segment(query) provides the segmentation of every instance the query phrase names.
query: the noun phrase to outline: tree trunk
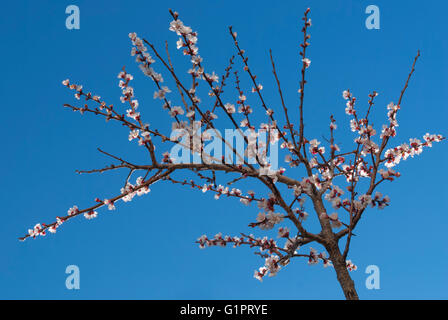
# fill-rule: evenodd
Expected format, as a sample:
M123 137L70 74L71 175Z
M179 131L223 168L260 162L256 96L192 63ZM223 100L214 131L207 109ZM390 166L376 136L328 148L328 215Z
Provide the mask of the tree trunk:
M347 269L346 264L339 249L338 243L333 241L325 247L329 254L334 267L335 271L337 275L338 282L339 282L342 289L347 300L359 300L359 298L355 288L354 282L351 278L348 270Z

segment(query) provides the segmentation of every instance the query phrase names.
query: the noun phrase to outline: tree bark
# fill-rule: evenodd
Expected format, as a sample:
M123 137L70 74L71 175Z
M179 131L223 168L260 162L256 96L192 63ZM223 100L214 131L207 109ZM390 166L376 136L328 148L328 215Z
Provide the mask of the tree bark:
M359 300L359 298L355 286L354 282L351 278L348 270L346 264L341 253L337 241L332 241L325 246L329 254L335 270L337 277L339 283L347 300Z

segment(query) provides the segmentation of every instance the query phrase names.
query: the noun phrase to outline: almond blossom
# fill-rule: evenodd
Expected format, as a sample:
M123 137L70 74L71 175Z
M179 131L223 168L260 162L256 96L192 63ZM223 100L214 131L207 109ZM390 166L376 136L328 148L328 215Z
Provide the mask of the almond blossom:
M165 46L166 56L155 45L133 32L128 34L132 44L131 55L153 86L151 103L161 103L168 125L155 128L144 122L145 117L155 118L142 98L137 99L132 83L134 77L123 68L118 75L118 83L121 93L115 105L66 78L61 85L72 91L79 106L64 103L65 107L80 114L100 117L111 123L118 123L126 130L124 140L139 144L147 157L137 162L101 149L97 150L115 163L102 168L76 171L81 174L101 173L113 170L124 171L123 180L106 199L97 198L83 209L75 205L68 209L66 216L58 217L51 224L37 223L20 240L46 235L46 231L54 234L62 224L81 215L90 220L96 218L101 210L117 210L117 204L133 202L138 197L149 194L155 183L167 183L194 190L226 206L225 201L234 201L253 210L245 227L265 236L241 233L233 237L219 233L211 237L202 234L196 241L201 249L208 247L250 247L265 263L253 273L254 278L262 281L265 276L273 277L295 259L304 259L308 264L334 269L346 299L359 299L349 272L358 269L348 257L355 230L361 218L368 214L375 220L374 209L385 209L383 214L393 214L387 208L391 203L391 198L377 190L384 183L395 181L402 174L392 169L402 161L421 154L435 143L445 140L443 135L426 133L421 139L411 138L409 142L390 146L390 141L396 137L398 125L398 112L406 111L402 99L414 70L419 54L414 59L411 70L398 100L382 107L387 119L380 129L370 117L376 109L375 103L376 91L368 95L367 105L360 104L350 89L343 90L342 97L345 101L345 112L348 116L346 133L354 137L351 145L341 142L342 126L330 115L330 124L325 120L322 134L323 140L312 139L304 118L306 76L311 63L306 51L310 44L310 9L305 9L301 31L303 39L299 49L298 113L293 112L287 107L275 67L274 54L270 52L271 64L276 87L268 89L262 85L234 30L230 26L228 30L233 43L238 64L231 57L223 73L209 70L204 58L199 55L198 33L179 19L179 13L170 10L172 20L168 25L179 56L187 63L186 74L181 75L171 62L169 46ZM220 128L233 129L244 137L242 152L235 147L233 141L228 141ZM280 145L279 155L287 164L274 165L267 152ZM226 153L212 155L208 148L215 140L226 146ZM174 148L179 148L189 156L199 158L199 162L179 160ZM164 82L163 75L152 68L155 62L175 85L170 89ZM273 90L281 98L273 105L264 93ZM248 184L258 186L254 191L245 191ZM248 78L241 82L239 73ZM344 105L341 105L340 113L344 114Z

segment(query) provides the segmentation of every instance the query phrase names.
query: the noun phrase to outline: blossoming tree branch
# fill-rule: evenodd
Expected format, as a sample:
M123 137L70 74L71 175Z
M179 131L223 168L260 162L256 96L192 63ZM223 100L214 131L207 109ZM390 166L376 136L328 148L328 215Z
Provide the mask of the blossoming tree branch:
M74 91L76 99L86 101L81 105L63 104L68 108L83 114L91 114L122 125L127 129L129 142L138 144L148 154L146 163L133 163L118 155L98 149L102 153L113 160L115 164L98 169L77 171L81 173L99 173L114 170L127 170L125 184L119 193L106 199L96 198L91 206L83 209L73 205L65 216L58 216L54 222L47 224L36 224L21 240L56 232L59 227L70 220L81 215L88 219L96 218L101 207L114 211L118 202L130 202L134 197L149 193L151 185L158 181L170 182L213 194L215 198L230 197L244 205L257 205L258 213L248 227L264 230L278 229L277 238L259 237L246 232L231 236L201 236L196 241L200 248L215 246L250 246L264 261L264 265L254 272L254 277L261 281L266 275L273 276L294 259L302 258L312 265L322 263L324 267L333 267L346 299L359 299L350 272L356 269L356 265L348 259L351 242L357 225L369 207L381 209L389 205L390 199L377 190L380 185L400 177L400 173L392 169L401 161L420 154L425 148L446 138L438 134L426 134L420 139L410 139L409 143L395 144L394 139L398 125L397 117L402 105L402 100L418 59L418 52L398 100L387 105L387 118L379 136L370 119L378 93L374 91L369 95L366 109L357 108L357 100L350 90L343 91L342 96L346 101L345 111L350 119L350 130L356 134L353 147L343 152L335 142L337 123L331 114L329 121L329 138L323 143L306 135L303 114L305 100L306 74L311 64L306 52L310 44L309 30L311 23L308 8L303 15L302 40L300 47L300 81L298 85L298 115L294 117L285 103L273 56L270 51L270 61L281 108L270 108L264 97L263 88L248 61L245 51L241 48L235 30L228 28L236 51L220 77L206 69L197 45L199 35L180 20L177 12L170 11L172 18L169 29L179 37L176 46L188 59L191 64L186 81L173 66L167 44L161 52L150 42L131 32L132 52L141 70L155 85L154 99L160 100L172 121L172 133L164 133L146 123L131 83L133 76L124 69L118 74L121 104L113 105L67 79L62 82L65 87ZM267 156L269 148L280 144L288 170L274 166ZM230 127L244 138L244 149L235 147L220 129ZM208 150L206 142L217 138L230 152L225 156L217 156ZM177 147L197 156L201 161L180 162L169 150ZM236 187L245 180L254 180L260 187L255 191L242 191ZM309 219L316 219L320 230L310 232ZM240 80L243 75L252 83L248 91L243 88ZM198 94L200 88L206 88L208 95L207 101L202 101ZM254 113L263 114L267 123L255 123ZM161 72L176 85L169 89ZM179 172L191 174L189 179L176 177ZM304 175L299 176L293 168L303 168ZM267 142L257 138L263 133L268 135ZM133 175L139 172L140 176L131 184ZM171 96L178 100L177 106L169 100ZM229 93L232 98L223 97L226 89ZM234 88L227 85L233 78ZM250 104L246 95L252 95Z

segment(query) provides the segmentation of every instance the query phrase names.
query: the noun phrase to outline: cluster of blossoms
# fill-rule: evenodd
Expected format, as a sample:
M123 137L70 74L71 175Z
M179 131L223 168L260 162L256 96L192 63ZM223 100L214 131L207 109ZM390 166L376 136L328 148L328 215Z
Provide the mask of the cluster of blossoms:
M321 178L320 178L318 173L316 173L311 176L303 178L300 185L301 185L303 192L311 196L314 186L317 190L321 190L323 186L323 182L327 181L327 178L329 179L329 177L328 177L323 174ZM325 180L321 180L322 177Z
M263 212L259 212L259 213L256 219L257 223L251 223L250 226L258 226L259 228L263 230L267 230L272 229L275 225L280 223L283 222L284 218L283 214L273 212L269 212L267 213Z
M370 125L368 123L367 119L358 119L356 115L356 111L354 107L356 99L352 95L348 89L343 92L343 98L347 100L346 113L355 117L350 122L351 131L358 132L359 137L354 140L362 146L361 155L365 156L370 153L373 155L377 154L380 150L379 146L370 139L376 134L376 130ZM431 147L433 142L439 142L444 139L443 135L426 133L423 138L425 143L418 139L410 139L409 144L404 143L399 146L389 149L385 151L385 167L390 168L396 165L402 160L406 160L409 156L413 157L420 154L423 150L423 147ZM396 136L396 128L398 124L396 116L400 107L392 102L387 105L389 125L384 125L380 137L382 139ZM379 94L375 92L371 95L371 99ZM365 176L369 176L368 171L364 170Z
M46 234L45 229L44 231L40 223L38 223L32 228L34 229L29 229L28 232L29 236L34 238L40 235L43 236L47 235Z
M154 99L164 100L163 108L169 110L169 114L173 117L184 114L184 110L180 106L171 107L171 103L166 98L167 93L169 93L172 91L166 86L161 86L164 80L161 74L154 71L154 70L151 66L155 61L147 51L147 48L144 44L144 40L138 37L136 33L129 33L129 37L131 40L134 47L132 48L131 55L136 56L136 60L139 64L139 66L143 73L152 79L157 86L158 90L154 92ZM149 140L149 133L143 133L147 136L142 140ZM138 143L143 144L146 142L141 140Z
M278 238L289 238L290 231L288 227L280 227L278 230Z
M185 185L189 185L193 188L199 189L204 193L210 191L215 193L214 199L218 200L224 195L228 197L234 197L239 198L241 203L248 205L253 201L258 201L256 202L264 201L264 199L259 199L255 198L255 192L251 190L247 191L247 195L244 195L240 189L236 188L231 189L222 185L215 186L213 183L207 183L202 185L196 184L193 180L187 181L188 180L181 181L177 181L172 178L167 178L173 183Z
M299 219L299 220L303 222L304 221L308 218L309 214L307 212L300 208L295 208L294 211L294 213L298 215ZM305 200L305 198L300 199L303 200Z
M117 78L120 79L119 86L122 90L122 96L120 96L120 102L124 103L128 102L131 108L126 110L126 116L136 121L140 121L140 113L136 111L139 105L138 100L133 99L134 95L134 89L129 84L130 81L133 80L133 76L125 71L123 70L118 74ZM135 130L132 131L135 135Z
M324 198L328 201L331 202L333 208L337 209L341 207L342 203L340 196L343 194L344 194L344 192L341 188L336 185L333 185L332 189L326 194Z
M312 61L308 58L303 58L302 61L304 64L306 69L307 68L310 66L311 62Z
M69 78L62 81L62 83L63 85L68 87L69 89L74 90L76 91L75 96L75 98L79 100L81 96L83 93L82 88L83 90L83 86L82 85L70 84Z
M98 212L94 209L101 206L107 206L109 210L116 210L115 203L119 198L125 202L128 202L132 200L135 195L141 196L150 192L149 186L141 176L136 179L136 184L135 186L127 182L126 186L120 190L122 195L115 200L107 199L101 200L97 197L94 201L100 204L91 208L83 210L80 210L76 204L67 210L67 216L63 217L56 216L56 222L49 225L37 223L33 228L28 230L28 236L34 238L40 235L45 237L47 229L50 233L56 233L58 227L60 226L67 220L83 213L84 217L88 220L94 219L98 216Z
M347 260L346 262L347 268L350 271L355 271L357 270L357 266L354 264L353 264L351 260Z
M386 137L395 137L396 135L396 129L394 128L398 127L398 123L396 118L398 111L401 107L398 105L396 105L392 102L387 105L388 114L387 112L387 114L389 122L389 125L383 125L382 133L381 134L381 138Z
M390 199L387 195L383 197L383 195L379 192L377 191L375 194L374 198L371 198L371 203L369 204L373 207L377 204L379 209L383 209L387 206L389 205Z
M98 216L98 212L93 210L91 210L89 211L84 213L84 217L89 220L97 217Z
M345 110L346 114L354 116L354 118L350 120L350 127L352 132L357 132L359 136L355 140L355 142L362 146L361 154L363 157L370 153L373 154L377 153L379 151L379 147L371 138L376 135L376 131L373 126L369 124L367 118L363 118L359 119L356 111L355 106L356 98L351 94L349 90L345 90L342 95L344 99L348 100L346 104L346 108ZM379 94L375 91L369 95L371 100L369 101L370 107L373 105L373 99Z
M329 215L326 213L322 213L320 216L321 219L329 219L331 224L332 228L339 228L344 224L339 220L338 215L338 214L339 213L335 212Z
M130 131L128 136L128 140L131 141L138 138L138 144L142 146L150 142L150 133L146 130L149 128L149 124L142 124L141 119L140 112L136 112L139 106L138 100L134 99L134 89L129 84L133 77L132 75L123 70L118 75L119 82L119 86L122 90L122 96L120 96L120 100L123 104L127 102L130 107L131 108L126 110L126 116L131 119L137 121L143 130L141 131L132 127Z
M345 90L342 95L344 99L348 100L346 104L346 108L345 111L347 115L355 115L356 113L355 109L354 108L356 100L356 98L354 97L352 97L352 95L349 90ZM353 131L353 126L352 129Z
M166 86L162 86L159 90L154 92L153 97L155 99L160 99L162 100L166 98L166 94L171 92L171 90Z
M322 260L324 268L331 266L332 266L332 262L326 257L326 253L324 252L317 253L317 252L314 248L310 247L310 251L308 259L308 263L309 265L313 265L318 264L320 260Z
M397 178L401 176L402 175L398 172L395 172L393 169L389 168L387 170L381 169L378 172L381 176L383 179L392 181L395 179L392 177L397 177Z
M147 47L145 46L143 40L138 37L136 33L129 33L129 37L131 40L134 47L132 47L131 54L132 56L136 56L136 60L139 64L139 67L145 75L152 78L156 82L163 82L163 78L161 74L155 72L151 66L155 61L150 55L147 51Z
M239 125L242 127L246 127L248 124L248 120L247 116L248 116L253 113L253 108L252 110L251 106L246 104L246 97L240 89L240 94L236 103L239 105L238 108L238 113L242 113L246 117L244 124L243 122Z
M107 209L111 211L116 209L115 205L115 201L108 199L104 199L102 202L109 208ZM97 199L97 202L101 202L101 200L99 199Z
M197 32L193 32L191 28L184 25L182 21L178 18L178 14L173 12L173 16L174 20L170 24L169 30L175 33L180 36L177 42L177 49L183 49L183 54L191 56L191 63L193 64L193 68L188 71L188 72L196 77L200 78L204 74L204 69L200 65L202 59L198 53L199 51L197 44L198 39L197 36ZM214 77L209 77L213 82L217 79Z
M62 80L62 84L71 90L75 90L76 92L74 95L76 99L80 100L81 96L84 96L86 101L91 99L92 100L98 103L100 103L100 109L101 109L105 106L105 102L101 102L100 100L100 96L94 95L93 95L89 92L85 93L83 90L83 86L71 83L69 79ZM79 108L80 113L82 114L86 110L86 106L83 108Z
M229 191L229 187L225 187L222 185L218 185L217 189L216 187L216 192L217 192L214 197L217 200L222 196L220 195L236 196L238 197L242 195L242 194L241 190L237 188L233 188L230 190ZM212 190L213 186L212 184L206 185L205 183L202 189L202 190L204 193L208 190Z
M132 200L136 195L139 196L145 195L151 191L148 185L144 185L143 182L144 182L143 177L138 177L136 180L136 184L135 186L128 182L127 182L125 187L121 189L121 194L122 194L126 195L121 199L125 202L133 201Z
M69 209L68 212L68 216L70 216L75 215L79 213L79 208L75 205Z
M381 193L377 191L374 197L368 194L363 194L358 197L358 199L353 201L353 203L348 199L341 200L340 196L343 194L343 190L334 185L331 191L325 195L325 199L331 203L334 209L338 209L342 207L349 209L352 203L353 205L353 210L358 212L363 210L369 206L374 207L377 205L379 209L382 209L390 203L390 199L387 195L383 197ZM399 175L398 173L390 172L382 170L381 174L385 179L394 180L390 176L394 175L398 177ZM332 219L330 214L329 216L332 221L336 219ZM337 218L337 214L332 217Z
M314 139L309 142L310 144L309 150L312 155L320 154L324 154L325 152L325 147L319 147L320 143L318 140Z
M285 252L292 247L292 242L289 238L289 228L279 228L279 237L286 238L287 240L284 248L278 247L276 241L267 237L257 238L253 235L246 235L242 234L240 237L236 236L232 237L228 236L223 236L221 232L217 234L212 238L208 238L205 234L196 240L200 248L216 246L226 247L227 245L231 245L235 248L242 245L247 245L250 247L258 247L260 250L260 255L265 257L265 265L254 271L254 277L261 281L265 275L274 276L281 270L281 265L286 265L289 261L284 259L282 252ZM331 261L326 256L324 252L319 253L314 249L310 247L310 253L304 256L308 257L309 261L309 264L317 264L321 259L323 262L323 266L327 267L332 265ZM298 253L295 250L294 253Z
M63 221L64 221L63 218L60 217L56 217L56 221L53 225L49 226L49 228L48 229L50 233L56 233L57 228L61 225L62 225Z
M167 151L163 153L163 157L162 162L165 163L173 163L174 161L172 160L175 160L171 158L170 152Z
M258 170L259 174L259 176L266 176L272 179L274 183L278 181L278 175L283 175L283 174L285 171L284 167L283 169L282 167L277 170L272 170L270 164L266 164L266 165L262 167ZM261 152L260 154L259 152L258 159L260 159L261 154L265 155L265 153Z
M406 160L409 156L413 157L422 153L424 147L432 147L432 142L440 142L445 138L440 135L436 134L431 134L427 133L423 136L424 142L418 139L410 139L410 144L404 143L399 146L389 149L385 152L385 156L386 160L385 165L386 167L390 168L400 163L401 160Z
M277 255L273 255L266 258L265 259L265 266L260 267L259 270L255 270L254 273L254 278L260 281L262 281L264 276L268 275L269 273L269 277L274 276L280 271L281 267L279 263L279 259L280 259Z
M246 235L242 234L240 237L234 236L235 237L226 236L222 237L222 233L218 233L211 239L204 235L197 239L198 246L202 249L206 247L219 246L225 247L229 244L233 245L234 248L239 246L243 244L247 244L251 247L258 247L261 252L266 251L271 254L274 253L279 253L279 249L275 240L265 237L261 238L257 238L253 235Z
M29 229L28 232L29 237L35 238L40 235L41 236L45 236L46 234L46 230L47 230L51 233L56 233L56 229L63 223L64 219L60 217L56 217L56 222L51 225L47 225L43 223L42 225L39 223L34 226L33 229Z

